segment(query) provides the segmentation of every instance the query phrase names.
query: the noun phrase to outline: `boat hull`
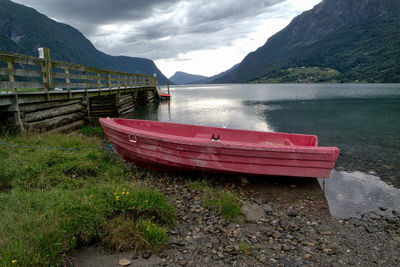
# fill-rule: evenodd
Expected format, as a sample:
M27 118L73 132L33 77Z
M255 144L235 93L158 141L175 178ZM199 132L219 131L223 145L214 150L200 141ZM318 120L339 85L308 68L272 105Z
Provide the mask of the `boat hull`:
M298 135L277 133L275 134L251 131L235 130L160 122L143 121L139 120L109 119L100 119L101 124L107 136L118 152L125 160L139 166L152 169L168 171L169 170L200 171L218 173L228 173L258 175L291 176L305 177L328 178L338 156L339 150L335 147L317 147L317 140L315 136ZM291 142L308 142L307 145L296 145ZM213 135L222 137L217 140L212 139ZM240 135L252 141L241 140ZM175 130L177 135L171 135ZM186 129L188 133L181 133ZM254 142L259 139L263 142ZM308 138L306 141L300 139ZM135 128L139 123L140 127ZM263 141L264 136L267 141ZM282 142L277 142L278 138Z

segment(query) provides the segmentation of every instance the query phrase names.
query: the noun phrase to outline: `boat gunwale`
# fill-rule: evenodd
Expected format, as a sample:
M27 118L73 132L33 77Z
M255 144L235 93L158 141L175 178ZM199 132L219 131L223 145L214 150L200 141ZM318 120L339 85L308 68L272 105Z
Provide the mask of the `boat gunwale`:
M279 145L268 144L264 146L260 146L258 142L253 145L249 145L249 142L245 145L230 141L225 141L211 142L203 138L189 137L167 134L138 129L117 123L115 118L100 118L99 120L100 124L127 135L131 135L143 138L151 139L156 141L160 141L178 144L197 146L202 147L225 148L229 149L246 150L266 151L288 153L326 154L330 153L335 154L339 154L339 149L336 147L319 147L318 145L314 146L286 145L285 144ZM231 130L235 130L253 132L264 133L261 131L254 131L234 129L228 129ZM304 136L313 136L317 138L315 135L293 134L291 135ZM173 123L182 126L187 126L186 124ZM207 126L189 125L192 126L203 127L208 128ZM224 129L226 128L209 127L215 129ZM146 120L135 120L137 121L146 122ZM168 138L167 136L176 137L174 138ZM272 133L275 134L283 134L281 133ZM180 139L175 138L180 136Z

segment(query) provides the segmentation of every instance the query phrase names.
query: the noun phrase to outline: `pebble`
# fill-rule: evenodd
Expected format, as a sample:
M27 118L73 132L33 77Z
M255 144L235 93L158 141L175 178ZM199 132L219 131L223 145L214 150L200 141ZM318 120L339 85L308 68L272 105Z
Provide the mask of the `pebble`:
M150 251L146 251L142 253L142 257L143 259L147 259L150 258L151 254L151 252Z
M219 265L248 266L273 265L280 266L302 266L306 264L320 266L332 266L342 260L342 265L349 263L357 256L357 265L366 266L376 260L380 265L393 266L400 244L400 237L397 229L400 225L397 211L390 211L390 216L383 215L382 212L368 214L360 219L332 219L323 217L313 208L318 208L319 201L313 194L296 203L285 203L285 197L267 194L261 195L259 190L250 191L260 186L263 182L258 181L253 183L244 180L236 182L232 181L211 182L209 186L221 191L226 188L239 195L242 206L253 205L255 210L261 210L262 217L254 221L238 221L228 222L221 217L217 206L204 208L205 193L201 190L193 190L187 187L187 180L180 178L165 178L164 186L155 184L160 191L164 192L175 206L177 213L177 225L172 227L168 233L170 241L165 255L161 256L163 266L215 266ZM241 242L247 242L251 247L251 257L244 256L239 249ZM375 240L376 235L369 235L364 232L373 233L379 232L379 237L388 240L384 248ZM246 188L240 187L240 183L246 184ZM302 190L302 186L297 185L298 191ZM383 252L386 258L379 257Z
M127 259L120 259L118 263L120 266L129 266L131 263L131 261Z
M266 214L272 214L273 210L271 206L269 204L265 204L262 206Z
M303 258L306 260L308 260L313 256L310 254L305 254Z

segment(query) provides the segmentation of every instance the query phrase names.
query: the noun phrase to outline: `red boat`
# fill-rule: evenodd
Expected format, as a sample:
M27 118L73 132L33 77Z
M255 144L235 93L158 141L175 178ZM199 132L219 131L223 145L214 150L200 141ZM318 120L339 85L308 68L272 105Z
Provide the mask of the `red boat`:
M283 133L277 133L218 128L163 122L113 118L101 118L100 122L107 136L118 152L125 160L141 167L160 170L194 170L218 173L229 173L259 175L291 176L328 178L339 154L339 149L335 147L317 147L317 136Z
M169 100L171 97L172 96L168 93L169 94L163 93L159 93L160 99L163 100Z

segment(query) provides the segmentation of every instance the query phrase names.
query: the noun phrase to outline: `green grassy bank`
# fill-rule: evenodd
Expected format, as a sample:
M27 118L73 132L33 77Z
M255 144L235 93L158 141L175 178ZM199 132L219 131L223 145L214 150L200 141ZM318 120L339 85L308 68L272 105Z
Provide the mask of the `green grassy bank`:
M165 199L164 195L159 191L138 186L132 173L119 159L107 151L102 139L96 136L97 131L82 131L82 133L69 135L48 134L36 135L4 136L0 139L0 266L23 266L58 265L63 263L67 255L77 248L99 242L112 249L162 249L168 242L166 227L174 223L175 217L174 209ZM68 148L63 150L55 148Z

